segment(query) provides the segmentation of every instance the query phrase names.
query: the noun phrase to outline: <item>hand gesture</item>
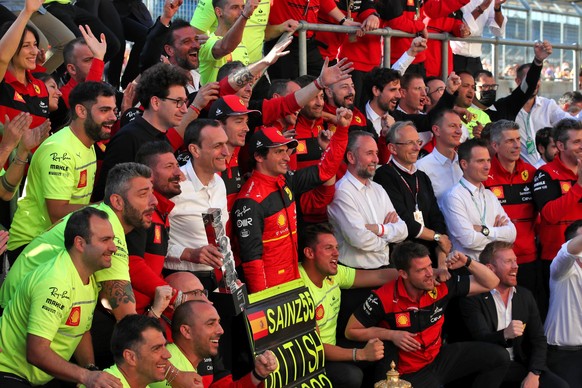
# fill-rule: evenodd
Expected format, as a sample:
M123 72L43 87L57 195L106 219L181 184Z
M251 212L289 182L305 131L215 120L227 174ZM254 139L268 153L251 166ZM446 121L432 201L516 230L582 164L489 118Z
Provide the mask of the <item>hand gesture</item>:
M507 339L513 339L517 337L522 336L525 328L525 326L523 322L519 320L512 320L508 326L503 330L504 338Z
M496 215L493 227L500 227L505 226L509 223L509 219L505 216L501 215Z
M293 39L293 35L291 34L285 39L283 39L277 42L269 52L263 59L269 66L274 64L280 57L287 55L291 51L284 51L287 46L291 43Z
M446 267L441 268L439 265L439 268L433 269L433 279L439 283L442 283L447 281L451 278L451 274Z
M160 21L164 24L167 25L171 20L174 16L180 7L183 3L183 0L165 0L163 8L162 15ZM163 23L162 18L165 19Z
M364 361L376 361L382 359L384 356L384 344L381 340L377 338L373 338L368 341L366 345L363 349L359 349L359 353L364 354Z
M506 2L506 0L495 0L494 6L495 8L499 8L500 6Z
M169 285L160 286L156 287L155 292L154 300L151 307L155 316L161 316L166 309L169 305L174 292L173 288Z
M137 84L134 80L128 84L123 93L123 97L121 105L121 111L122 113L135 106L136 100L136 88Z
M47 118L43 123L36 127L31 129L27 129L23 132L20 146L21 145L25 150L29 152L40 145L48 136L51 128L51 122Z
M278 366L279 366L278 361L274 353L270 350L266 350L265 352L255 357L255 372L260 376L265 378L273 372L277 370Z
M220 268L223 264L222 260L224 256L218 249L215 245L207 245L200 248L191 250L191 253L188 261L195 263L208 265L214 268Z
M281 33L286 33L284 32L292 33L296 31L299 26L299 22L296 20L292 19L288 19L283 23L279 25L280 27Z
M449 75L446 81L446 89L449 94L454 94L458 89L461 85L461 79L454 71L449 74Z
M192 104L195 107L201 110L217 99L218 99L220 87L218 82L209 82L200 88Z
M243 13L243 17L250 18L253 13L260 3L260 0L247 0L244 6Z
M329 130L321 130L318 134L317 140L318 142L319 147L323 150L325 150L329 144L330 141L332 136L332 132Z
M466 109L461 107L455 106L453 109L459 116L464 123L466 124L472 121L474 117L474 115Z
M344 23L343 22L343 26L358 27L362 27L362 24L353 20L349 19L346 19Z
M343 58L337 62L337 64L331 67L328 67L329 62L329 58L326 57L319 78L323 84L322 86L326 87L331 85L335 83L346 79L351 77L349 73L353 72L353 62L348 62L347 58Z
M391 126L395 123L395 119L388 113L387 113L382 116L381 121L381 131L380 136L385 137L386 137Z
M541 41L536 41L534 45L534 50L535 58L536 60L541 62L547 58L548 56L552 54L552 46L550 42L546 41L540 42Z
M106 39L104 34L102 33L99 40L95 37L90 28L88 24L84 26L80 25L79 28L84 39L95 58L103 60L107 49Z
M469 28L465 22L463 22L460 27L459 30L460 37L465 38L470 36L471 34L470 28Z
M449 270L452 270L460 268L464 266L468 260L466 255L465 255L460 252L456 251L452 253L451 253L447 259L446 261L446 265Z
M411 56L415 56L420 53L427 49L427 39L424 38L419 36L420 37L416 37L412 40L410 48L407 50L407 54Z
M5 115L4 128L4 132L0 143L0 147L7 149L11 152L19 143L25 131L29 129L29 127L32 122L32 118L30 114L26 112L21 112L15 117L10 121L8 115Z
M473 127L472 132L473 137L477 138L481 138L482 130L483 132L484 126L478 121L477 121L475 126Z
M35 12L38 11L44 2L44 0L26 0L25 2L24 11L31 15Z
M123 388L121 381L116 377L106 372L100 371L89 371L87 379L83 384L88 388Z
M39 47L36 60L37 65L42 65L45 63L46 59L46 50L43 48L41 48Z
M338 126L347 127L349 126L352 120L353 116L353 112L347 108L341 107L336 110L336 116L337 124Z
M399 348L405 351L410 352L419 350L421 347L420 343L413 338L417 335L406 331L396 330L392 332L392 337L391 341Z

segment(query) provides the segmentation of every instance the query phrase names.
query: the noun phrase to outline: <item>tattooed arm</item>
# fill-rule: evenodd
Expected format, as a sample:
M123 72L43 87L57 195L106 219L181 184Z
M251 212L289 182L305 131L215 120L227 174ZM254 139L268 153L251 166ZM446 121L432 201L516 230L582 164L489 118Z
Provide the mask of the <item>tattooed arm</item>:
M117 321L130 314L136 314L136 307L134 294L130 282L121 280L111 280L102 282L102 289L100 295L100 299L104 305L104 307L111 311Z

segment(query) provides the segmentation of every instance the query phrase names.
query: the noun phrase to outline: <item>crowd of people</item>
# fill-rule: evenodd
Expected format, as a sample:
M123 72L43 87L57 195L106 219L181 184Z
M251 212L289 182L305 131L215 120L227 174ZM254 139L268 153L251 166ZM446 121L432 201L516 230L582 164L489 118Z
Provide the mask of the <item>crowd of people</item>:
M251 295L301 278L313 297L318 332L325 350L325 373L335 387L368 387L385 378L393 359L402 378L416 387L582 387L582 311L577 302L582 295L582 93L570 91L557 101L541 96L542 69L553 48L547 41L532 43L534 58L515 69L515 88L508 96L498 96L495 75L482 67L480 44L459 40L448 46L449 74L441 74L441 41L428 39L428 32L447 32L459 38L482 35L484 27L503 37L507 20L501 0L282 1L200 0L190 22L174 18L184 0L165 0L162 15L154 21L141 0L0 0L0 120L5 128L0 143L0 198L6 202L19 195L16 210L0 235L4 274L0 290L0 386L10 388L37 386L55 387L252 387L259 386L280 367L277 356L269 350L255 356L245 373L233 375L220 353L231 353L233 341L225 311L210 301L219 284L216 273L232 253L240 278ZM307 32L307 74L299 75L297 28L300 20L356 27L355 34ZM391 38L390 68L381 68L381 38L365 32L385 26L415 34L416 38ZM210 238L202 215L216 208L228 239L224 248ZM126 41L134 42L124 67Z

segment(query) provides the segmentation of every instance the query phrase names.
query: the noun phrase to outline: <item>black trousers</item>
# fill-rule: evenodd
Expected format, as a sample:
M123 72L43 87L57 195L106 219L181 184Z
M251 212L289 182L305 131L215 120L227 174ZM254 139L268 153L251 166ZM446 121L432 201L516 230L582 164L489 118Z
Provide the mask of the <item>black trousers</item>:
M514 361L511 361L509 368L504 379L502 387L505 388L519 388L522 382L529 372L528 368L522 364ZM551 371L543 371L539 379L541 388L547 387L556 388L568 388L569 386L564 380Z
M480 70L483 70L483 68L480 57L467 57L459 55L453 54L453 67L455 72L466 71L472 74Z
M547 364L550 370L567 382L570 386L570 388L582 388L582 350L574 351L560 350L548 348L547 357Z
M413 387L438 388L447 383L469 375L476 374L471 387L476 388L491 388L500 387L510 362L508 352L500 346L481 342L460 342L452 344L446 344L442 346L439 354L432 363L417 372L400 376L401 378L410 382Z

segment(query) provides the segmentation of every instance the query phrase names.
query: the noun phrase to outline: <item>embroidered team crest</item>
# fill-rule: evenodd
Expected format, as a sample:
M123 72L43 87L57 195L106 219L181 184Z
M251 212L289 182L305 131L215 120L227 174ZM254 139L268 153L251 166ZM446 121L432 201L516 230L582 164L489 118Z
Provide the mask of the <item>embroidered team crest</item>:
M305 140L299 140L296 149L297 154L306 154L307 152L307 148Z
M289 200L291 201L293 197L291 190L286 186L284 189L284 190L288 196Z
M361 123L362 121L360 117L358 115L357 117L356 115L355 120L357 123Z
M81 315L81 310L80 306L76 306L71 309L71 310L70 314L65 324L68 326L79 326Z
M319 305L316 309L315 312L315 316L318 321L324 318L325 313L323 305Z
M77 188L82 188L87 186L87 169L83 169L80 174L79 181Z
M14 101L16 101L20 102L25 103L24 99L23 98L19 93L15 91L14 97Z
M521 177L523 181L527 181L527 180L529 176L529 172L526 170L525 170L521 172Z
M162 240L162 236L161 225L155 225L154 236L154 243L157 244L161 244Z
M437 299L438 293L437 289L435 288L432 289L434 290L428 291L428 295L433 299Z
M401 328L409 327L411 326L410 317L408 312L403 312L405 313L398 313L395 315L396 323L396 327Z
M571 188L571 183L566 181L564 181L560 182L560 184L561 189L563 195L564 194L568 193Z
M40 87L38 85L34 84L33 87L36 93L36 94L40 94L41 90L40 92Z
M493 186L495 187L491 187L490 189L495 196L499 199L503 199L504 197L504 191L502 186Z

